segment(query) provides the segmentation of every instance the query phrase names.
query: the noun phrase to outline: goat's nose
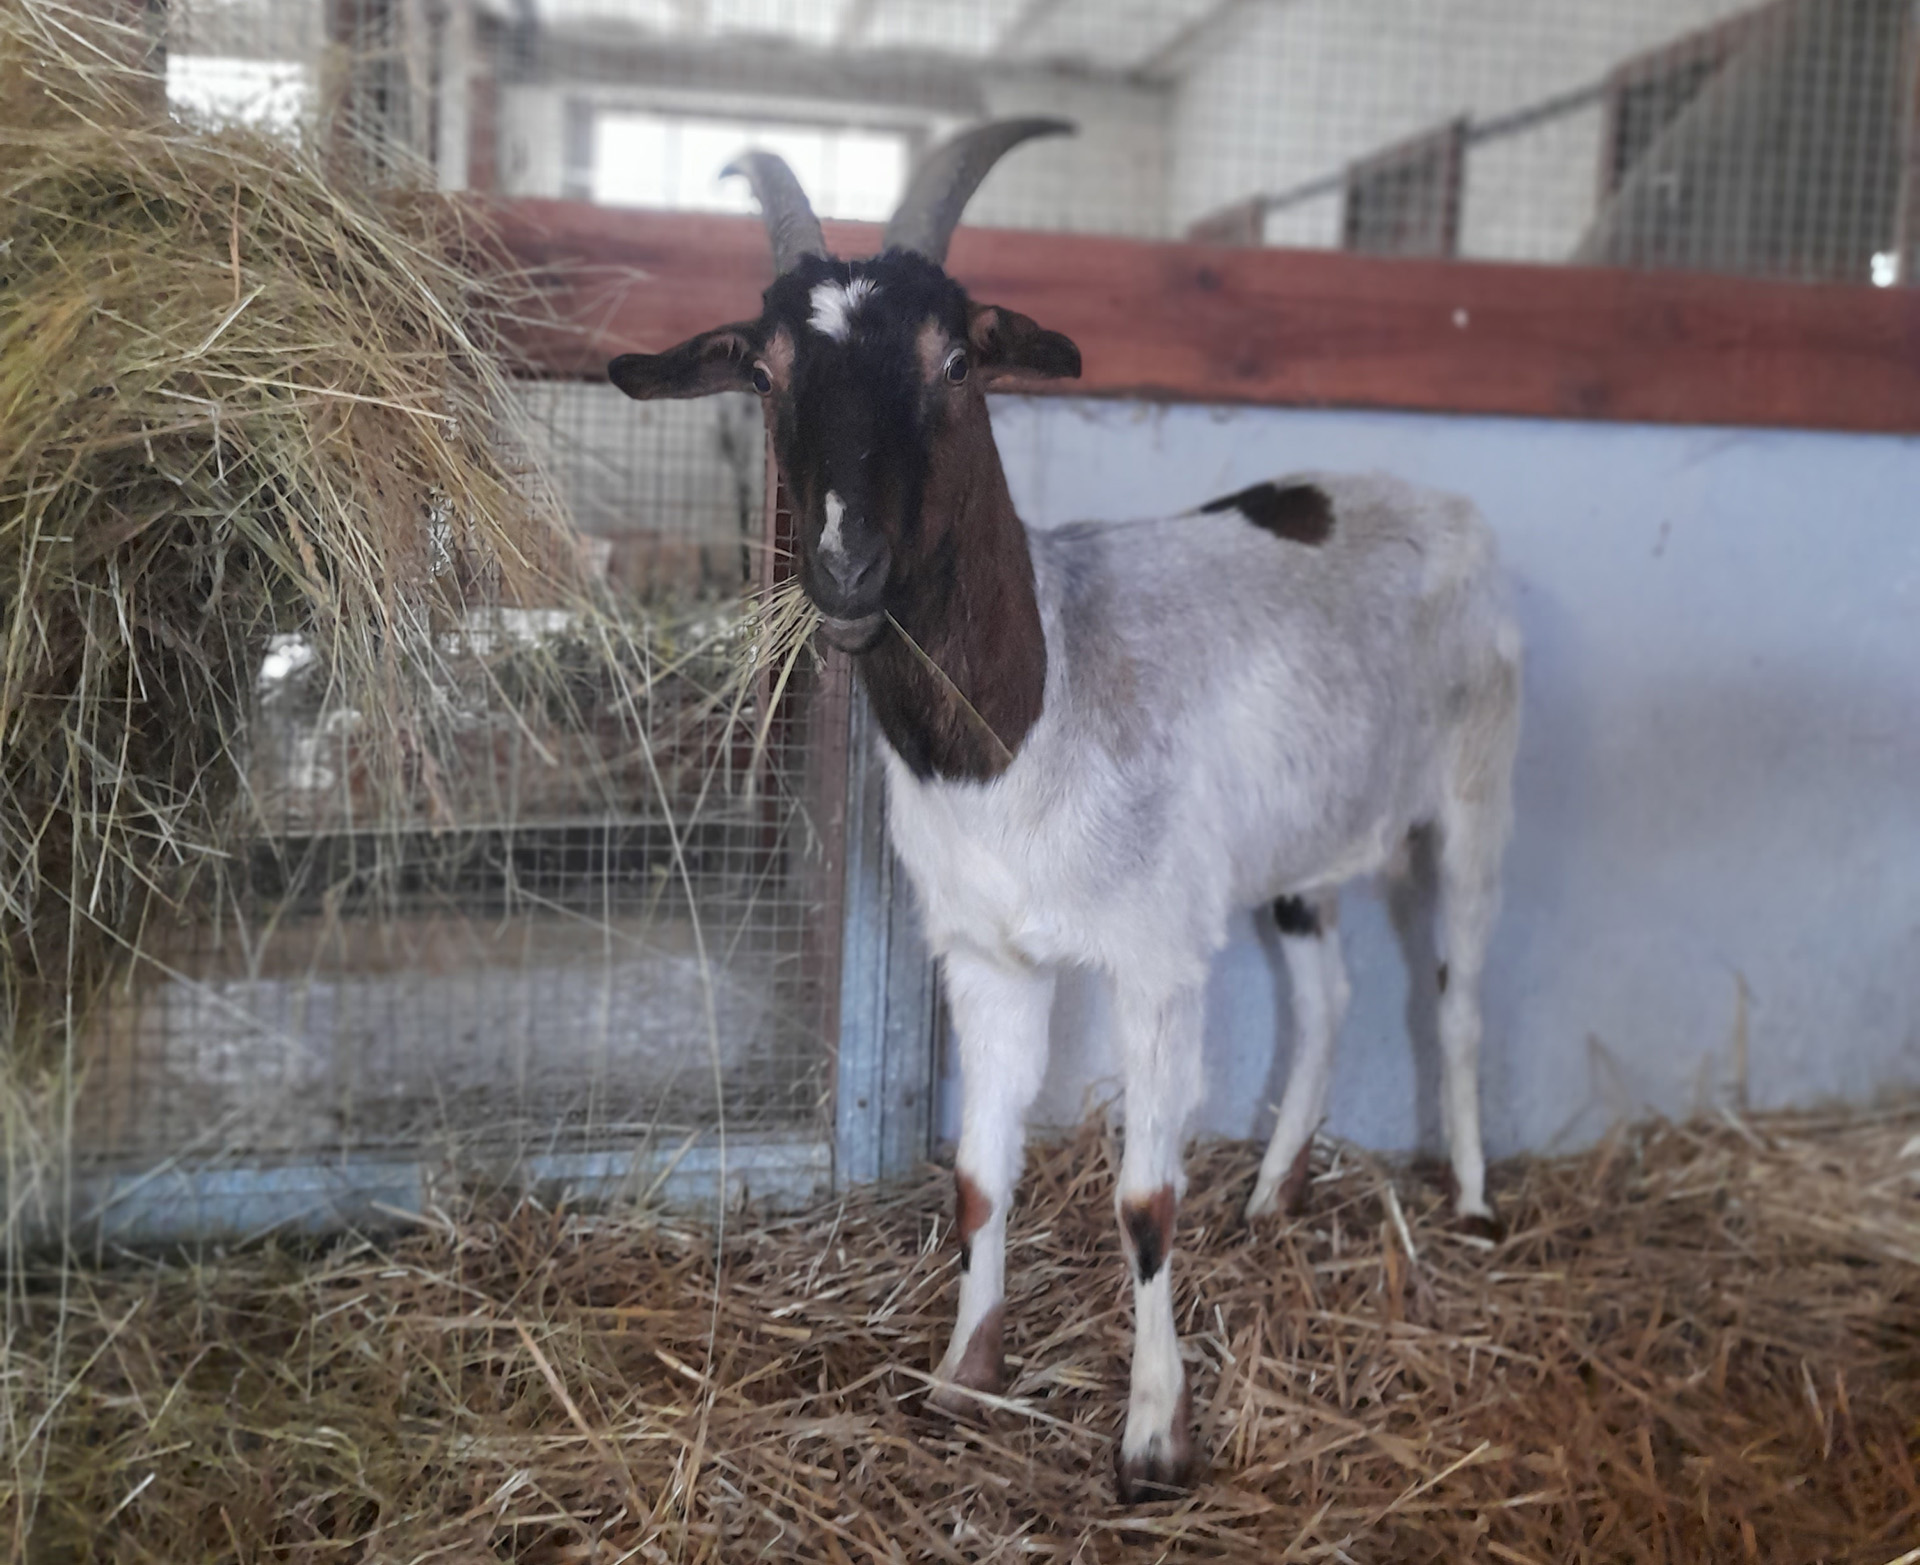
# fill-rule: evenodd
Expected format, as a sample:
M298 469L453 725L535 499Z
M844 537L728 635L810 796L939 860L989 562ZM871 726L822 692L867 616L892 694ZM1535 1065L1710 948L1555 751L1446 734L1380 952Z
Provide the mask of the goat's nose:
M856 558L843 549L823 550L820 557L822 566L843 597L852 598L860 586L871 577L878 562L876 553Z
M844 599L851 599L859 587L871 577L882 556L881 549L863 549L857 552L848 547L845 528L847 509L837 492L829 490L825 496L824 509L825 520L817 553L821 567Z

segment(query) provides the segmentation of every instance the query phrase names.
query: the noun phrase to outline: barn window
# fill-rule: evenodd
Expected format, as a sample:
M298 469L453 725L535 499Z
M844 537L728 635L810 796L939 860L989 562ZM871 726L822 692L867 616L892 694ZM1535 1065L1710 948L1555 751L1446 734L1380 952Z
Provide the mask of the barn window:
M748 145L772 150L787 159L822 217L883 222L903 189L908 161L908 138L903 132L844 125L740 120L654 112L602 111L592 116L590 198L605 205L734 212L755 211L745 180L721 180L721 170Z
M1346 174L1342 244L1345 249L1376 254L1406 256L1453 256L1458 250L1461 191L1468 120L1464 116L1352 165Z

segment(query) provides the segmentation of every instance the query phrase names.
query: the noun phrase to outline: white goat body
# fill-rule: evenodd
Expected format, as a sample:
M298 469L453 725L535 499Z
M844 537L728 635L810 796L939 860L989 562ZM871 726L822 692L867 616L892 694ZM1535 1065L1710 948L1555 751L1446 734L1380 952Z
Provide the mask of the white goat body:
M1294 544L1251 525L1239 511L1028 532L1048 656L1043 713L1003 775L985 784L916 777L888 746L890 831L920 898L931 948L1017 965L1084 965L1164 987L1203 981L1234 912L1289 894L1314 894L1394 862L1413 826L1440 821L1457 746L1497 746L1509 725L1519 640L1499 594L1492 540L1467 503L1380 476L1294 475L1275 487L1312 484L1330 497L1336 525L1322 546Z
M1477 979L1495 909L1517 726L1520 639L1505 605L1491 537L1467 502L1384 477L1307 474L1276 481L1272 491L1318 490L1333 525L1315 544L1274 535L1236 508L1136 523L1074 525L1027 535L1047 652L1042 713L1002 774L986 783L919 776L887 748L891 837L920 897L930 946L942 959L963 1063L962 1220L970 1261L944 1375L960 1386L996 1382L1005 1215L1018 1173L1023 1120L1044 1075L1053 974L1067 965L1099 970L1113 986L1126 1109L1125 1161L1116 1197L1136 1254L1139 1329L1129 1421L1121 1452L1122 1491L1135 1494L1180 1480L1192 1462L1165 1260L1187 1121L1201 1094L1200 993L1235 912L1286 896L1306 905L1313 928L1282 931L1295 1012L1294 1068L1249 1210L1270 1211L1288 1174L1297 1196L1310 1137L1324 1111L1333 1043L1348 996L1332 914L1343 881L1404 865L1409 838L1425 827L1435 834L1441 882L1441 1036L1446 1073L1442 1107L1462 1215L1486 1219L1477 1099Z

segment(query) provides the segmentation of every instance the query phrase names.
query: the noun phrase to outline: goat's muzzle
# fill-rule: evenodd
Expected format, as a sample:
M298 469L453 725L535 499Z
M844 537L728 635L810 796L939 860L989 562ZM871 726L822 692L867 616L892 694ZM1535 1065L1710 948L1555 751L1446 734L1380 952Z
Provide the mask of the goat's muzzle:
M885 611L877 611L858 618L846 619L822 614L821 633L830 646L853 655L867 650L877 641L886 622Z
M858 652L873 644L885 622L884 595L890 573L890 554L884 543L874 538L870 548L848 548L835 540L835 546L815 548L810 561L811 569L805 573L807 592L823 618L822 631L829 643L847 652Z

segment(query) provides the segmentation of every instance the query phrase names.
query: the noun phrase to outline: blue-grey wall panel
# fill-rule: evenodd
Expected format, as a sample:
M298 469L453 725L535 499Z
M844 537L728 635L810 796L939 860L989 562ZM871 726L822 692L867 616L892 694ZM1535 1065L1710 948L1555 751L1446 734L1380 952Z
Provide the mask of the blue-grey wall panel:
M1527 697L1507 898L1489 973L1485 1089L1490 1149L1570 1145L1600 1134L1620 1114L1681 1113L1736 1093L1741 1072L1756 1106L1857 1098L1920 1081L1920 439L1275 409L1144 408L1120 403L1006 398L994 415L1016 500L1035 525L1169 512L1292 468L1379 468L1471 495L1500 534L1528 644ZM1356 993L1335 1080L1330 1129L1379 1148L1408 1148L1419 1130L1402 965L1377 896L1352 895L1341 916ZM1250 921L1221 960L1211 999L1208 1130L1263 1133L1285 1064L1284 994ZM1055 1016L1055 1060L1040 1117L1068 1121L1111 1084L1101 999L1084 983L1067 983ZM952 1134L954 1095L946 1091L942 1127Z

